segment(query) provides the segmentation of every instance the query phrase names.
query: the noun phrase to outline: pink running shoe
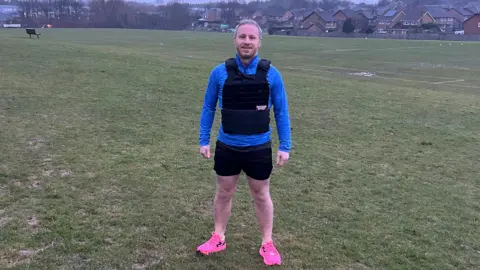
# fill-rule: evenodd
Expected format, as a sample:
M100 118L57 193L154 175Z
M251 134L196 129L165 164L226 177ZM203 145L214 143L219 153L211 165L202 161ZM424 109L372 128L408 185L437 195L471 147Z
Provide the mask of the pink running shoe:
M226 249L226 241L221 239L219 235L214 232L212 232L212 236L211 237L208 241L197 247L197 252L199 252L205 255L209 255L212 253L219 252Z
M261 256L262 256L266 265L280 265L281 263L281 258L279 253L275 247L272 241L264 244L262 246L259 251Z

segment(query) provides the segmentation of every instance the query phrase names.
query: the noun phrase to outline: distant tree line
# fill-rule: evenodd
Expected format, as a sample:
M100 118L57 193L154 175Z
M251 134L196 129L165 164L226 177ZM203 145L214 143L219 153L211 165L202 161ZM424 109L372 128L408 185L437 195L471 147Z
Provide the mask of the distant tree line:
M50 24L54 27L86 27L109 28L134 28L179 30L188 28L203 15L202 11L195 12L195 8L222 8L222 20L230 25L234 25L238 19L234 11L240 8L251 14L257 10L275 6L290 9L305 8L310 9L321 8L326 11L334 11L339 6L347 6L351 3L347 0L321 0L317 1L305 0L282 0L254 1L247 3L241 0L235 1L230 0L221 2L204 4L194 4L178 3L178 1L171 1L164 5L144 4L122 0L89 0L87 4L81 0L14 0L7 3L3 0L0 0L0 4L14 4L20 7L19 17L15 19L16 23L25 24L29 26L38 26ZM392 0L380 0L379 4L387 4ZM431 2L440 0L422 0Z

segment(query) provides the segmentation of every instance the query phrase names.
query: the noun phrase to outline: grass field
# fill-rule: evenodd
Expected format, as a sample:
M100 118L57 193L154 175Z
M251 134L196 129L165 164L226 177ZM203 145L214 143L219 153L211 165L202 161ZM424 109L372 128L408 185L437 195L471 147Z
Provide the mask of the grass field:
M202 159L198 152L199 117L208 75L213 67L234 54L231 36L227 34L125 30L101 30L43 29L40 39L29 39L23 30L0 30L0 268L45 269L264 269L258 253L260 238L251 198L243 179L234 198L233 211L227 234L228 252L210 257L195 256L195 247L207 239L213 229L211 207L215 190L213 160ZM480 269L480 78L479 43L361 39L333 39L266 36L261 51L281 71L287 88L291 114L293 148L288 166L274 169L271 191L275 206L274 238L282 255L284 269ZM212 144L218 131L218 113L212 135ZM274 131L273 141L276 148L279 139ZM359 76L358 72L370 72L372 76Z

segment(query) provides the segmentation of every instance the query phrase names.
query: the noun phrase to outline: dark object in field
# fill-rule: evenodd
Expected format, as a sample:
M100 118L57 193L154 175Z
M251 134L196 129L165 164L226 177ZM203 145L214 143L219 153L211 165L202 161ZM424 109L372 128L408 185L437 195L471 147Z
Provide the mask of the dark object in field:
M39 39L39 35L41 35L41 33L36 33L36 30L32 28L26 28L26 32L30 37L30 39L32 35L36 35L37 37L37 39Z

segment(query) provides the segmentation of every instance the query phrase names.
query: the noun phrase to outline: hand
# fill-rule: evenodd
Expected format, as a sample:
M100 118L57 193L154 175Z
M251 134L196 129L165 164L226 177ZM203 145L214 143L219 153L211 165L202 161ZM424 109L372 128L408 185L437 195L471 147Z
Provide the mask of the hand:
M286 164L289 159L289 154L290 153L279 150L278 150L276 158L276 164L281 167L282 166Z
M201 146L200 149L200 154L204 156L205 158L209 159L211 156L210 149L210 145L205 145L207 146Z

